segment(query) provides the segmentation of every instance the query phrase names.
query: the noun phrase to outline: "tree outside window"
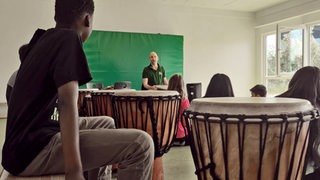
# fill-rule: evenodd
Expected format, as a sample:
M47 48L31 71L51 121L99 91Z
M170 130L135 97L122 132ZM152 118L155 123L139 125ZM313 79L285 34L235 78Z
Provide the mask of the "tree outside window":
M320 67L320 25L315 25L310 27L310 56L311 64L314 66Z
M268 96L274 96L279 94L287 90L288 84L294 72L303 67L303 33L304 33L303 29L292 29L294 30L281 31L279 34L279 42L278 61L277 58L276 47L277 41L276 34L267 35L265 38L266 50L265 48L266 70L266 85L268 92Z

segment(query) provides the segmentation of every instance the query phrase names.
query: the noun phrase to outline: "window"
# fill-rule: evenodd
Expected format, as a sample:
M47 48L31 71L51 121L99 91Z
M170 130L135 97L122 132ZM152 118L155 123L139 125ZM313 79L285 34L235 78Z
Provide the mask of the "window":
M296 29L294 30L282 32L280 34L280 48L279 52L280 64L280 74L284 74L288 73L291 74L293 73L302 67L303 63L303 56L302 58L303 50L303 29Z
M320 25L315 25L310 27L310 59L311 63L310 64L314 66L320 67Z
M288 83L295 72L302 67L304 63L303 60L304 29L300 28L294 29L282 29L278 34L278 39L276 33L272 34L266 35L264 39L265 45L265 59L266 69L265 82L269 96L277 95L283 92L287 89ZM320 64L320 58L319 61Z

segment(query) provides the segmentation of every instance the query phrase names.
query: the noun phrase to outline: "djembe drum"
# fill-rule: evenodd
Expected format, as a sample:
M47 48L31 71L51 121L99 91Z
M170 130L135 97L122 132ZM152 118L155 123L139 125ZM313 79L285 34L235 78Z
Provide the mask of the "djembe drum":
M91 98L91 92L92 92L99 89L79 89L78 102L77 101L78 107L79 116L92 116L93 111L92 107Z
M318 118L319 114L307 100L288 98L204 98L193 100L190 107L184 111L184 116L188 120L187 124L189 133L191 136L191 150L195 166L198 179L250 180L257 179L269 180L280 179L282 180L301 179L304 166L304 161L308 142L309 130L309 122Z
M115 92L112 98L115 123L117 128L134 128L143 130L150 134L154 141L155 149L155 153L154 174L153 179L157 178L161 175L163 170L162 165L162 155L167 152L168 152L173 142L173 139L176 133L176 130L181 100L181 96L175 91L153 91L149 90L147 91L119 92Z
M133 89L121 89L117 90L104 90L92 91L91 93L91 97L92 105L93 113L92 111L93 116L108 116L113 117L113 112L112 107L111 96L116 92L129 92L136 91Z

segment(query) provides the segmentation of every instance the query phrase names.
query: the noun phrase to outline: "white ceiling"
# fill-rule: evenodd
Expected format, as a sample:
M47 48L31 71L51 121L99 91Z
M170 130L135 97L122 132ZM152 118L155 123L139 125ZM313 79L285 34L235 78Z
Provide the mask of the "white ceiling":
M156 1L170 5L175 5L184 6L195 7L208 8L226 10L233 10L238 11L253 12L261 10L275 5L290 1L294 1L292 0L154 0L152 1Z

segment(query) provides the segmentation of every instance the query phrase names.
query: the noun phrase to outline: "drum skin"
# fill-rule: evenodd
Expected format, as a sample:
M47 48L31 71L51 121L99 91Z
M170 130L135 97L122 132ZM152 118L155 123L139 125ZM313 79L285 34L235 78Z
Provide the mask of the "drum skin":
M173 142L173 138L175 137L179 112L181 101L181 96L175 91L158 91L148 90L146 91L122 92L117 92L112 95L113 110L114 114L115 123L117 128L134 128L143 130L150 134L154 141L155 149L155 157L161 157L164 153L168 152Z
M228 179L232 180L237 179L249 180L261 179L266 180L283 179L301 179L308 140L309 128L309 122L318 117L318 113L308 101L300 99L286 98L231 98L205 98L193 100L190 107L184 111L185 118L188 119L188 130L191 135L191 149L198 179Z

